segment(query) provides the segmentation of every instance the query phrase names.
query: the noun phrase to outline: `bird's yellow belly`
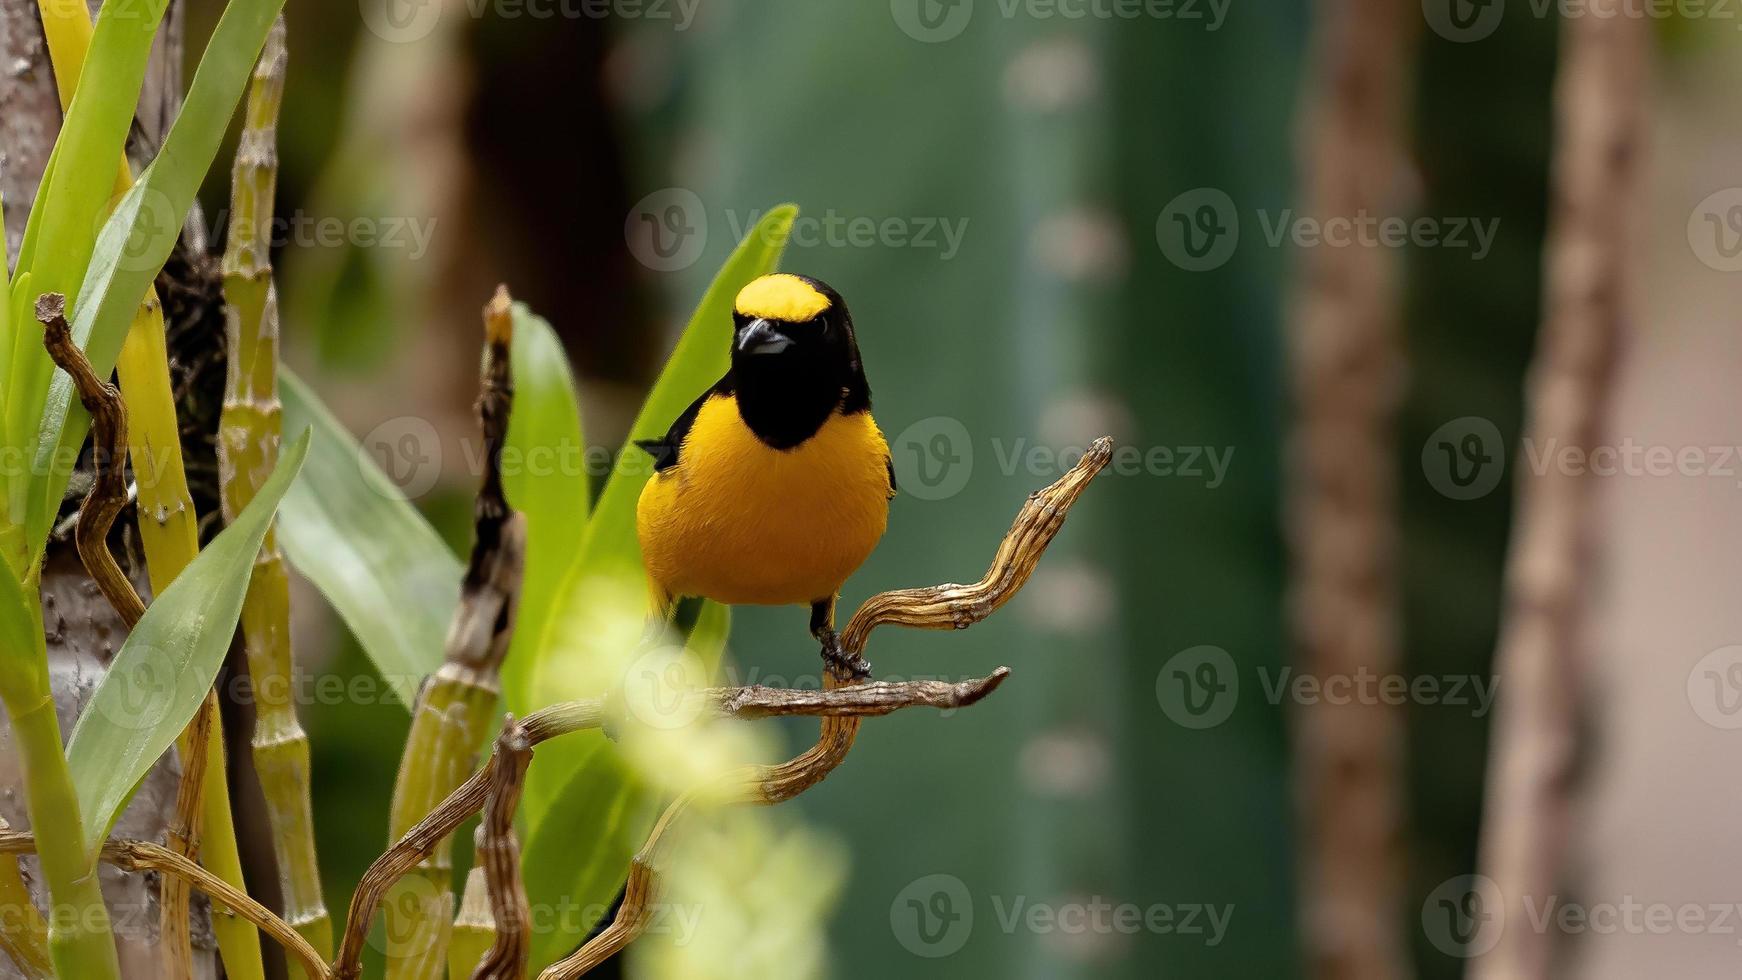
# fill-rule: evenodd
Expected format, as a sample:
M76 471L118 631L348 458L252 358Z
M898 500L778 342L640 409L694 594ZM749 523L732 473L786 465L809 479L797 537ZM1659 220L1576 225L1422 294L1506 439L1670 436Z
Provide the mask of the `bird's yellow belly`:
M792 450L775 450L760 442L741 421L734 400L717 396L705 402L680 453L679 464L651 478L640 496L637 526L644 562L655 585L672 596L701 596L732 604L796 605L831 598L871 552L886 529L889 492L887 445L868 412L831 417L814 437Z

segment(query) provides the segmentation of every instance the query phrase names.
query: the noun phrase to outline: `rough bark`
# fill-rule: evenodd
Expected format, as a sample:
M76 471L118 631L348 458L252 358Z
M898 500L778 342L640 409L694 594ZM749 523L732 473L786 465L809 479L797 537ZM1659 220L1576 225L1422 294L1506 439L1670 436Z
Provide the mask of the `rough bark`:
M1289 527L1293 562L1290 608L1293 647L1300 672L1326 679L1398 673L1394 420L1402 373L1396 322L1396 249L1363 243L1300 249L1291 321L1295 420L1290 445ZM1302 845L1302 899L1308 975L1322 978L1392 978L1406 975L1401 830L1402 712L1394 704L1348 702L1297 705L1297 789ZM1316 6L1315 39L1300 131L1303 211L1322 221L1401 214L1403 114L1415 13L1389 0L1321 0Z
M1503 903L1501 914L1487 913L1498 940L1471 965L1476 980L1548 977L1554 965L1556 930L1535 929L1529 916L1560 890L1575 791L1586 659L1578 626L1590 581L1592 480L1588 475L1553 467L1536 474L1517 453L1519 513L1507 570L1505 621L1496 660L1500 689L1479 865ZM1584 15L1563 20L1561 61L1556 86L1556 145L1553 166L1551 223L1546 247L1545 316L1528 384L1527 438L1535 446L1587 452L1602 439L1618 349L1629 331L1637 291L1636 218L1641 199L1650 24L1642 18L1617 14L1614 0L1603 0Z

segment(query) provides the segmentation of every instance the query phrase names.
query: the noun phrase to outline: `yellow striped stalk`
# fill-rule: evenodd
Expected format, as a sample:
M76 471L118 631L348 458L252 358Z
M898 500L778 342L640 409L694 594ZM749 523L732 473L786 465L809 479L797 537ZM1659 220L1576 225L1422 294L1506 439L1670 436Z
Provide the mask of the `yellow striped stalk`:
M485 311L486 344L478 409L488 464L474 508L474 547L442 663L426 684L415 707L390 806L389 840L398 840L474 772L479 751L492 728L499 690L499 670L511 637L524 560L524 519L510 508L502 493L499 452L506 435L512 387L511 373L512 303L506 289L500 289ZM443 838L430 855L392 886L385 904L387 980L442 980L447 971L447 953L454 921L451 838Z
M115 368L129 416L129 454L135 471L140 534L154 596L161 593L198 553L197 519L187 487L167 355L162 307L154 287L148 289L126 335ZM209 725L204 746L198 749L190 742L191 723L176 744L182 759L190 759L194 750L205 751L207 763L201 785L200 816L201 864L224 881L246 891L230 803L222 731L218 724ZM94 29L86 5L42 1L38 3L63 110L70 106ZM265 980L257 927L237 915L213 908L213 926L226 974L236 980ZM117 199L132 186L133 176L124 158L119 160L115 187ZM163 893L166 900L185 903L185 893L173 888ZM209 691L201 713L216 712L216 697Z
M52 980L53 970L48 950L47 926L33 903L19 867L17 857L0 858L0 913L5 916L6 928L0 929L0 948L27 980ZM0 831L12 829L4 819L0 819Z
M116 368L122 396L129 412L129 451L137 486L137 522L154 596L162 593L198 553L197 519L186 482L170 378L161 308L154 293L148 294L123 343ZM204 748L207 755L199 814L200 864L233 885L245 888L226 775L227 759L219 724L209 727ZM227 974L240 980L262 980L264 973L257 928L241 917L213 908L213 926ZM176 744L182 759L192 758L191 724ZM202 712L216 711L216 696L209 691ZM178 898L174 893L166 893L166 901Z
M278 311L270 261L269 229L277 177L276 132L287 60L282 16L269 34L254 71L232 174L232 203L227 244L222 263L228 342L228 369L218 442L221 506L227 523L253 499L277 462L282 425L276 378L278 367ZM251 578L240 618L255 696L256 725L252 740L253 757L267 805L286 920L323 956L332 950L332 923L323 899L313 831L310 749L294 705L288 576L274 529L269 528Z
M468 874L458 913L454 920L448 950L448 980L468 980L495 941L496 927L489 901L487 881L482 866L473 866Z

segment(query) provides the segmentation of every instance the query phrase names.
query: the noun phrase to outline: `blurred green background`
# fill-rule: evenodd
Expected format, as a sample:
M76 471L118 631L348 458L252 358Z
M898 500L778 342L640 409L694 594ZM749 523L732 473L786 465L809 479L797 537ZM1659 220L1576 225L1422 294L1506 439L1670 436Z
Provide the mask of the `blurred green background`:
M1287 408L1282 329L1292 249L1266 241L1263 223L1294 205L1293 145L1312 10L1294 2L1171 5L1169 16L1066 16L1050 5L927 1L693 0L637 4L310 0L292 5L279 212L306 223L279 251L288 357L361 435L408 416L429 419L450 443L435 473L415 473L420 503L462 549L474 476L455 447L472 431L477 309L498 280L552 321L574 360L591 440L614 448L680 324L741 230L782 200L804 209L783 267L824 278L848 298L902 486L883 545L847 588L845 607L882 588L976 579L1026 493L1054 480L1095 435L1134 449L1087 494L1030 586L1006 611L965 634L879 633L868 653L880 676L964 678L1008 664L1013 678L986 704L944 716L915 712L869 722L845 767L792 805L810 826L847 843L852 864L830 928L831 972L842 977L1285 977L1299 969L1287 708L1264 694L1283 663L1282 439ZM1480 44L1457 44L1424 29L1417 44L1409 211L1499 220L1492 253L1412 248L1401 257L1411 373L1398 436L1403 525L1406 672L1485 676L1493 647L1509 495L1455 503L1431 490L1417 461L1427 434L1461 415L1493 418L1511 445L1536 318L1556 22L1520 14ZM1427 891L1473 866L1487 720L1464 705L1408 708L1409 896L1397 913L1423 977L1454 977L1463 968L1414 926ZM408 718L397 705L310 705L321 854L336 903L384 844L386 803ZM817 658L798 609L751 610L736 616L729 675L739 682L817 684ZM1226 193L1241 224L1237 248L1215 269L1182 269L1165 247L1169 202L1199 187ZM1239 696L1219 725L1191 728L1165 709L1168 659L1203 645L1224 650L1238 669ZM365 672L368 665L311 591L300 602L299 647L314 671ZM1036 924L1031 911L1100 904L1138 909L1153 924L1133 931ZM428 247L313 233L332 218L424 228ZM228 175L215 169L205 207L222 208ZM812 722L783 728L794 752L815 736Z

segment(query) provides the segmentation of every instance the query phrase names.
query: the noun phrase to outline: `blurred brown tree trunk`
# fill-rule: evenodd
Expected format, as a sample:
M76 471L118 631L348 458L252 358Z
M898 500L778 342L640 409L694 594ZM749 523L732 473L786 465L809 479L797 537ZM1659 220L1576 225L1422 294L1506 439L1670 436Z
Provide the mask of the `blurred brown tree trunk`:
M4 194L7 261L11 262L24 229L35 193L63 117L35 0L0 0L0 194ZM69 539L51 541L44 559L41 588L51 673L63 737L67 736L125 635L125 625L94 589ZM105 897L110 907L124 975L152 979L164 975L158 938L157 883L153 876L105 867L100 869ZM141 97L141 107L128 152L138 165L154 154L181 100L181 3L172 1L154 46ZM152 769L116 825L114 835L161 842L175 803L180 764L171 752ZM29 829L22 792L22 776L8 729L0 734L0 813L14 828ZM192 903L195 978L216 977L217 968L207 902L198 898ZM45 906L47 897L33 857L20 860L38 906ZM133 562L136 589L148 595L141 562ZM0 955L0 977L20 976L11 962ZM130 534L122 529L112 543L125 547Z
M1585 15L1564 19L1556 94L1556 136L1550 229L1546 246L1544 321L1528 384L1527 446L1516 454L1519 515L1507 571L1507 609L1496 662L1500 693L1480 854L1480 869L1494 884L1505 906L1486 927L1500 930L1496 946L1471 964L1476 980L1548 977L1555 952L1553 930L1533 929L1528 902L1540 908L1560 886L1576 773L1584 660L1578 628L1590 568L1592 487L1588 476L1555 468L1532 472L1530 448L1588 451L1602 439L1617 352L1627 333L1636 297L1636 212L1641 200L1650 23L1621 13L1618 0L1596 0Z
M1402 377L1397 335L1396 254L1375 242L1301 249L1291 316L1295 421L1291 435L1288 504L1293 567L1289 598L1293 647L1299 672L1322 680L1398 673L1394 419ZM1342 705L1323 701L1295 706L1302 861L1301 905L1309 976L1324 978L1397 978L1408 974L1402 928L1401 782L1403 734L1399 708L1359 696ZM1321 222L1395 215L1402 212L1404 122L1417 15L1412 7L1387 0L1320 0L1299 133L1302 213Z

